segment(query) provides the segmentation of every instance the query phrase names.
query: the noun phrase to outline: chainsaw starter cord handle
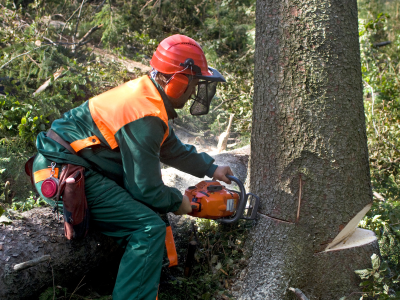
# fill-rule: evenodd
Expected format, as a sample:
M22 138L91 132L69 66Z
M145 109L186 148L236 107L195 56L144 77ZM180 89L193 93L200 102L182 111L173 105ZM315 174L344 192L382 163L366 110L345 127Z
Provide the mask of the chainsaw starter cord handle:
M239 196L239 203L236 212L235 216L232 218L224 218L218 220L222 223L230 224L235 223L240 219L244 212L247 200L247 197L244 185L243 184L239 179L234 176L230 175L226 175L226 177L230 180L235 182L238 186L240 190L240 192L238 192Z

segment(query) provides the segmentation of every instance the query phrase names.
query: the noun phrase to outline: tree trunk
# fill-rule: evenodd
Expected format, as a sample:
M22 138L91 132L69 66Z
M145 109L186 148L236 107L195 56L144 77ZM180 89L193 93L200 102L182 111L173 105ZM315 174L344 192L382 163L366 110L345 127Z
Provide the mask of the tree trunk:
M371 254L379 252L376 238L373 233L359 229L355 231L358 222L368 210L372 202L364 112L358 35L357 0L258 0L257 4L256 21L255 86L250 171L250 189L262 199L259 210L260 218L250 241L253 251L247 270L242 274L236 295L240 299L291 299L296 297L289 287L298 288L310 299L338 299L359 290L357 277L353 270L369 267Z

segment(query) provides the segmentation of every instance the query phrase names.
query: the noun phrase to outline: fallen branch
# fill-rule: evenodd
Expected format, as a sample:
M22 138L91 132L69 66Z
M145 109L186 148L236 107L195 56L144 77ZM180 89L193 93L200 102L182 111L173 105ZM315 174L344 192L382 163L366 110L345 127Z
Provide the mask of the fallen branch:
M101 10L106 1L107 0L102 0L104 1L100 4L98 6L94 12L93 14L95 14L100 10Z
M142 10L146 7L152 2L153 2L153 0L150 0L141 8L140 12L142 12Z
M33 62L41 69L40 65L28 54L27 53L27 57Z
M77 19L75 31L73 36L72 37L72 41L75 42L75 38L77 33L80 20L81 13L82 9L83 6L86 1L87 0L82 0L82 2L79 9L79 13Z
M50 78L37 89L33 94L33 96L34 96L45 90L50 84L51 80L51 78ZM62 76L63 74L64 69L65 68L61 67L53 74L54 80L55 80Z
M73 51L74 50L79 47L83 45L89 41L85 41L90 35L100 28L103 27L103 24L101 24L93 27L79 40L75 47L73 47Z
M14 60L17 58L25 55L28 54L33 51L40 48L50 46L48 45L43 45L38 47L37 47L29 51L22 54L18 55L10 60L6 63L1 66L0 69L0 70L9 64Z
M288 289L293 292L300 300L309 300L300 289L296 288L289 287L291 288Z
M52 45L57 46L57 43L56 43L50 39L46 37L43 37L43 39L51 43Z
M43 262L49 261L51 258L51 256L49 255L45 255L40 257L23 263L17 264L13 267L14 271L18 272L19 271L33 267Z
M217 106L211 110L211 113L217 110L220 106L229 101L235 100L236 99L240 97L238 96L231 98L227 100L225 100Z
M392 43L391 41L383 41L385 42L381 42L373 44L374 47L379 48L377 47L382 47L388 45Z
M77 43L73 44L72 48L72 52L75 52L77 48L84 45L90 41L88 40L86 40L91 34L100 28L103 27L103 24L99 24L101 25L97 25L91 28Z
M66 21L61 31L60 36L62 36L62 34L67 24L79 9L79 6Z

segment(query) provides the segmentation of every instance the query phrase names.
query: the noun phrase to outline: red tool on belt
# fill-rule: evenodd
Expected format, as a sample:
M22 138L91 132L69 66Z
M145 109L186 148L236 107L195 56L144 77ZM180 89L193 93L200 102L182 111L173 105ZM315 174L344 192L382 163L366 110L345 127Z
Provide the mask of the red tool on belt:
M233 176L227 175L226 177L235 182L239 187L240 191L231 190L222 185L217 181L209 180L200 182L196 186L192 186L185 190L185 194L191 200L192 210L191 216L209 219L217 220L223 223L234 223L241 219L252 220L256 218L259 202L259 197L251 193L246 193L244 186L240 180Z

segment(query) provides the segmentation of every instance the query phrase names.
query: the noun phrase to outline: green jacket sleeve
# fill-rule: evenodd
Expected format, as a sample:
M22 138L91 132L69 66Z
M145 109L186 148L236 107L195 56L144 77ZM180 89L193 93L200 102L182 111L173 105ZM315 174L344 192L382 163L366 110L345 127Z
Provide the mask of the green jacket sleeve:
M160 158L161 162L185 172L198 177L204 177L206 174L208 177L212 177L217 166L218 165L213 164L214 160L212 157L205 153L197 153L195 146L184 144L182 143L175 134L172 128L170 128L169 135L162 145L160 154Z
M133 197L160 213L164 213L176 211L179 207L182 201L182 194L175 188L165 186L161 178L160 161L160 146L167 126L158 117L145 117L128 124L121 128L115 135L117 141L121 152L124 174L124 186Z

